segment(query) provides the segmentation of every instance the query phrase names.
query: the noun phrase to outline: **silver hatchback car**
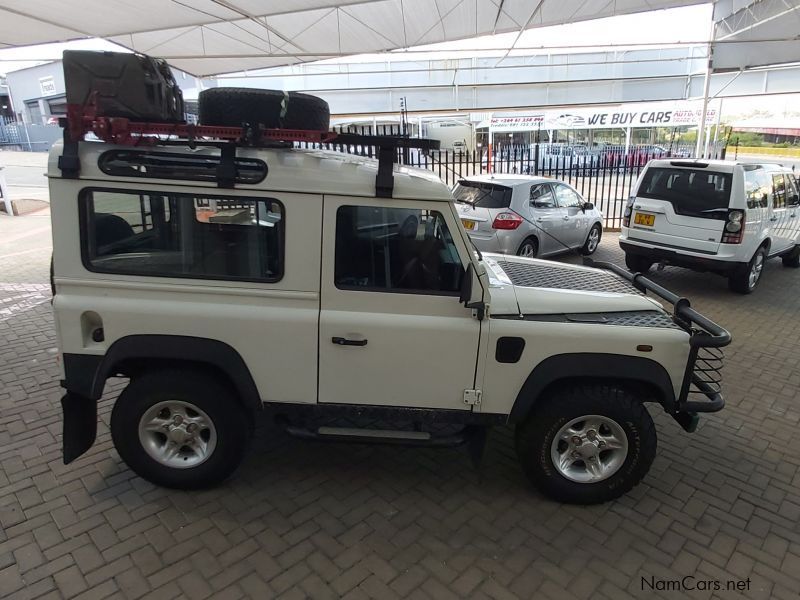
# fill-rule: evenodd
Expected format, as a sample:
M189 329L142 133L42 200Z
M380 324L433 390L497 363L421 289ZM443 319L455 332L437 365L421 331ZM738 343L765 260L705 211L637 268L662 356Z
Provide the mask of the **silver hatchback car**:
M519 175L484 175L461 179L453 190L456 206L467 233L479 250L531 257L541 257L576 249L587 255L594 253L602 237L602 213L591 204L587 203L574 188L563 182L545 178Z

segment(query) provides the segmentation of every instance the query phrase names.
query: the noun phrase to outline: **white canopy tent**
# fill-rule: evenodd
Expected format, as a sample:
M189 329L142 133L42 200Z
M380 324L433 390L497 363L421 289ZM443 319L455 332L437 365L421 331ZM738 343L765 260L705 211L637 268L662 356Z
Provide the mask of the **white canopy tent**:
M133 50L165 58L175 67L200 77L218 74L286 65L354 54L387 51L496 33L520 31L531 28L703 3L696 0L290 0L38 0L3 0L0 6L0 48L4 48L92 37L104 38Z

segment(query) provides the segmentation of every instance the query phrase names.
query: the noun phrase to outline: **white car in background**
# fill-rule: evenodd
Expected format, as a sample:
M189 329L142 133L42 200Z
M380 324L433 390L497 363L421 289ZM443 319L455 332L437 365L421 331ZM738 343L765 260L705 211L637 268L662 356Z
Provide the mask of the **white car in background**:
M765 260L779 256L787 267L800 268L800 194L793 171L778 164L751 164L713 160L652 160L645 168L625 209L620 245L626 254L626 264L633 271L645 272L656 262L727 275L731 290L741 293L751 293L760 280Z

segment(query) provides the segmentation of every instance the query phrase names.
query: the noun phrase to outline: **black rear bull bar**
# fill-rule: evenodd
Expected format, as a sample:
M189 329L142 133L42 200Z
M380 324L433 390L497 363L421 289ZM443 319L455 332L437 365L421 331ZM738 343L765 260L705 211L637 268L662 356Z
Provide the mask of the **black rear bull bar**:
M690 350L679 396L676 400L676 413L683 413L687 417L682 419L675 415L677 420L686 427L685 421L696 419L696 412L715 412L721 410L725 404L721 391L721 379L719 374L724 356L721 349L731 343L732 337L728 331L692 308L689 300L676 294L647 278L641 273L632 273L615 264L604 262L596 262L588 258L584 258L584 265L608 270L632 283L634 287L643 293L651 292L673 305L673 319L675 323L690 334ZM690 395L704 395L704 400L689 399Z

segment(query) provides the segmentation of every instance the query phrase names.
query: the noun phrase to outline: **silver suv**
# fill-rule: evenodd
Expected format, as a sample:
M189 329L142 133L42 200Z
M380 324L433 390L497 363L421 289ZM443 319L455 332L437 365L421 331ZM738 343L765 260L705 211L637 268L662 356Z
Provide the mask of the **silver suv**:
M467 233L477 248L482 251L531 257L542 257L576 249L587 255L594 254L602 235L602 214L593 204L587 203L573 187L562 182L540 177L506 175L498 176L487 175L461 179L453 190L458 212Z

